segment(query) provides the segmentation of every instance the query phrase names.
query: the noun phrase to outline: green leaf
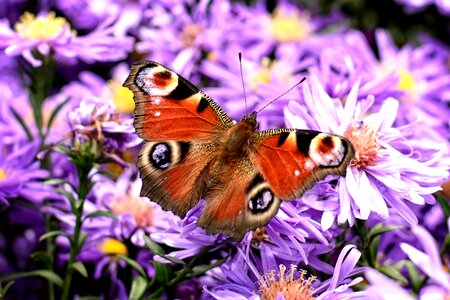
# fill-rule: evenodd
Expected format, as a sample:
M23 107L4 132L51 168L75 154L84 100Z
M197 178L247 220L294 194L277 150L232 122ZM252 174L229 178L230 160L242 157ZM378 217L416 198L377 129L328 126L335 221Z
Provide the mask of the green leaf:
M73 263L71 267L83 276L83 277L87 278L88 276L87 270L86 269L83 263L79 261L78 261L74 263Z
M131 267L135 269L142 277L147 278L147 275L145 271L139 264L139 263L132 259L124 255L120 254L119 254L116 256L123 260Z
M12 107L10 107L10 109L12 113L16 119L18 121L25 132L29 141L31 141L33 140L33 136L30 131L28 127L18 112Z
M106 217L114 219L118 219L117 215L111 212L98 210L98 211L93 212L89 214L85 217L85 220L90 218L99 217Z
M367 248L367 256L368 264L373 267L376 267L376 257L378 253L378 249L381 237L379 236L377 236L372 239L371 238L371 242Z
M450 216L450 204L446 197L441 193L438 193L437 195L437 199L441 207L445 217L445 219L448 219Z
M159 245L151 240L148 236L144 235L144 240L146 245L153 254L158 255L160 256L165 254L163 248Z
M39 238L39 242L41 242L49 238L50 238L61 235L63 236L67 236L67 233L62 231L57 230L53 230L45 233Z
M46 279L50 282L56 285L61 288L62 288L63 284L63 281L60 276L53 272L48 270L34 270L36 271L24 272L19 272L7 275L0 277L0 282L32 277L38 276Z
M79 241L78 246L77 244L79 250L82 249L84 243L87 237L87 233L85 232L81 232L80 235Z
M75 211L76 206L76 202L77 202L73 195L69 192L61 188L57 188L56 191L60 194L66 197L70 202L72 211Z
M53 123L53 122L57 115L64 106L68 103L70 99L68 98L57 105L50 116L47 126L47 130L49 131Z
M368 245L370 245L370 244L375 237L382 235L382 234L390 231L399 229L404 227L396 225L384 226L380 223L373 228L369 231L368 236Z
M6 294L10 288L15 282L13 281L8 282L5 286L6 287L2 287L1 282L0 285L0 299L4 299L3 298Z
M130 292L129 297L130 300L135 300L142 299L147 288L147 281L144 277L140 276L135 276L133 279Z
M157 279L161 284L163 286L167 286L170 280L171 276L173 272L172 268L167 264L162 263L155 261L154 260L153 264L155 268L155 275Z
M187 263L182 260L175 257L171 257L173 256L159 254L158 256L159 256L171 262L182 265L186 265Z
M398 270L393 267L385 265L383 265L379 267L378 270L386 275L391 278L396 280L405 285L408 284L408 280L401 274L399 270Z
M418 294L421 288L422 282L420 278L420 274L416 267L415 266L411 261L406 261L405 266L406 264L406 266L413 290L416 294Z
M51 258L47 252L43 251L35 251L37 252L33 252L30 256L33 260L38 261L44 263L44 265L48 267L51 266L52 262Z
M193 267L192 272L186 277L191 278L198 277L202 275L208 271L217 267L223 264L226 260L226 258L225 258L218 260L211 264L206 265L202 265Z

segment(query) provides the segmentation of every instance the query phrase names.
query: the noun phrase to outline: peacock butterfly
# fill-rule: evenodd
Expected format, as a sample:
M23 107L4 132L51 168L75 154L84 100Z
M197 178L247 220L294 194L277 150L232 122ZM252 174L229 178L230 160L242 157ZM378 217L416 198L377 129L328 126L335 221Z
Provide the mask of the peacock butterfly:
M138 165L143 182L141 194L160 204L163 209L168 210L182 217L203 198L206 203L197 224L211 233L223 233L240 240L247 231L266 225L277 212L280 205L280 200L292 200L299 197L315 183L330 174L344 175L347 166L354 156L354 149L350 142L341 136L309 130L287 129L272 129L259 132L256 111L235 124L217 103L187 80L158 63L149 61L134 63L124 85L134 93L135 111L134 125L137 133L144 141L138 157Z

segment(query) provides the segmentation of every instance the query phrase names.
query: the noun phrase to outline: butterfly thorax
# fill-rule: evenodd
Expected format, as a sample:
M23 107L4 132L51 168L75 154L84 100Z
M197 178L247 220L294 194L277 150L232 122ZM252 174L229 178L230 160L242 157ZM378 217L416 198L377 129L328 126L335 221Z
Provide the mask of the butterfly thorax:
M252 143L255 131L258 129L258 124L256 120L256 112L255 112L245 117L235 125L229 129L224 136L223 141L226 150L231 155L235 154L239 155L247 151L247 149Z

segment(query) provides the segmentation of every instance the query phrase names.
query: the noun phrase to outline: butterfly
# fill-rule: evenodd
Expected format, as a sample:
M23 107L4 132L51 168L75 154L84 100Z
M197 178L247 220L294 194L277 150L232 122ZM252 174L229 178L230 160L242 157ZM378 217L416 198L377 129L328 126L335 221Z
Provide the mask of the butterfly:
M133 64L129 75L124 83L134 94L135 107L134 114L134 126L137 133L144 141L138 157L138 166L143 183L141 194L160 204L164 210L169 210L183 218L203 198L206 203L196 224L210 233L224 233L239 241L250 230L266 225L279 209L281 200L293 200L299 197L315 183L330 174L345 175L345 170L354 156L354 148L346 138L337 135L309 130L289 129L272 129L258 132L257 113L253 112L235 124L221 107L192 83L160 64L152 61L141 61Z

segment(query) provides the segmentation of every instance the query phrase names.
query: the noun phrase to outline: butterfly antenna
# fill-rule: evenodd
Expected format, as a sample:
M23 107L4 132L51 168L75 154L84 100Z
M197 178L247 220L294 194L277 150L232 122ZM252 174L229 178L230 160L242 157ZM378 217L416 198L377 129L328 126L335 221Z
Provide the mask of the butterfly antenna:
M279 96L269 102L259 110L256 112L258 113L260 112L268 106L285 95L287 94L296 87L302 83L308 78L304 77L302 79L293 86L290 88L285 92Z
M246 111L246 115L248 115L248 111L246 95L245 85L243 76L242 63L242 55L240 51L238 54L240 70L241 82L242 82L243 94L245 103Z

